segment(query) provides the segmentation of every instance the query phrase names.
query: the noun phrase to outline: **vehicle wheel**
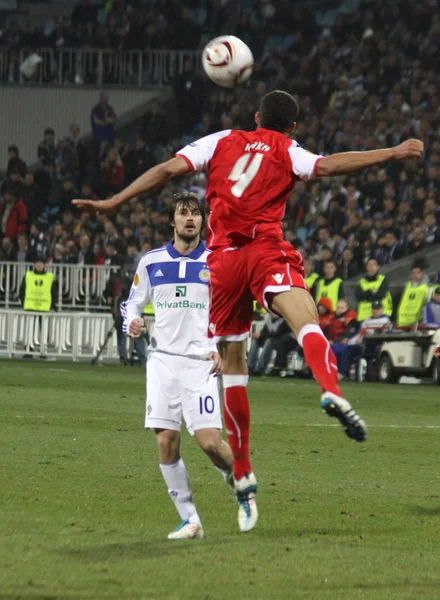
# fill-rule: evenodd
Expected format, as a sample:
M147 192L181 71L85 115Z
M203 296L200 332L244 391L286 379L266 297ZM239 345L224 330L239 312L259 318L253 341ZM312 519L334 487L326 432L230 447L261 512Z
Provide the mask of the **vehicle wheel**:
M383 383L397 383L399 376L395 372L394 367L390 358L386 353L380 357L378 368L378 380Z
M432 379L434 384L436 385L440 385L440 359L438 359L434 358L432 366Z

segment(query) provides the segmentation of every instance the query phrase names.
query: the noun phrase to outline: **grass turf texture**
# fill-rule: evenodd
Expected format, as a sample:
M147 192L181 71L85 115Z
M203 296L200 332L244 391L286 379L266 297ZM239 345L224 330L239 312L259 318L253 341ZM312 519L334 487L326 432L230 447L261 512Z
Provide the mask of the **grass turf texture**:
M157 464L154 436L143 431L144 405L144 376L142 370L53 363L1 361L0 546L0 599L110 599L223 600L231 597L261 599L438 599L440 595L440 487L439 483L440 429L424 427L440 425L440 403L438 387L344 384L344 391L371 427L367 444L352 443L318 408L318 386L312 381L259 379L250 381L253 461L259 484L258 503L261 518L255 531L240 535L236 522L237 512L233 498L194 440L183 434L182 450L207 538L202 541L172 542L165 537L180 521L165 490Z

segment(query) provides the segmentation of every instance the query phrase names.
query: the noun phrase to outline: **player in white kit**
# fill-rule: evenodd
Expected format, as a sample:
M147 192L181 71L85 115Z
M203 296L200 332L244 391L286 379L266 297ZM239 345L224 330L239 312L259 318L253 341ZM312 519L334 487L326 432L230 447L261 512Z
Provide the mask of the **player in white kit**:
M139 263L128 300L121 307L125 331L135 338L141 334L144 327L142 315L145 305L151 300L154 306L155 321L147 357L147 394L145 428L154 429L156 434L161 470L170 495L182 520L181 525L169 535L168 539L199 539L203 537L202 525L193 500L186 468L180 454L180 432L182 415L190 434L195 436L199 444L228 483L232 483L232 453L228 444L221 439L222 426L219 387L216 375L220 372L221 362L214 343L207 336L209 320L209 272L206 261L209 251L199 237L205 218L203 207L195 195L183 192L176 194L170 212L170 223L174 230L174 239L165 247L146 253Z

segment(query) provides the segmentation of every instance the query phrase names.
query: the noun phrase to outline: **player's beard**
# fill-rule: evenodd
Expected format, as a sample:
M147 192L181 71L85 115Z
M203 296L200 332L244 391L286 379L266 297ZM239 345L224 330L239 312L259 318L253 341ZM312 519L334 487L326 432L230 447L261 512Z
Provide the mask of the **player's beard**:
M200 236L200 231L197 230L197 228L194 228L192 232L187 231L186 232L184 227L181 232L177 232L177 236L184 242L188 244L192 242L198 237Z

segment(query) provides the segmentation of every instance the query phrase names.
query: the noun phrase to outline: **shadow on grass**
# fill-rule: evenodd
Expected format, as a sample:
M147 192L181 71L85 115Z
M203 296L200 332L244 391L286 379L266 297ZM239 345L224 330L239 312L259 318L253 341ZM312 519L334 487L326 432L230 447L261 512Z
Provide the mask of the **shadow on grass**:
M415 514L422 516L440 516L440 503L439 501L439 506L435 507L415 506L411 506L409 507L409 511Z
M85 562L99 562L117 560L136 560L148 558L167 557L171 557L177 555L197 553L199 550L206 553L208 546L216 546L230 544L231 540L226 538L220 539L216 538L211 540L189 541L188 540L176 541L161 540L155 541L144 541L129 543L117 543L79 548L74 548L54 549L54 552L60 552L74 559Z

